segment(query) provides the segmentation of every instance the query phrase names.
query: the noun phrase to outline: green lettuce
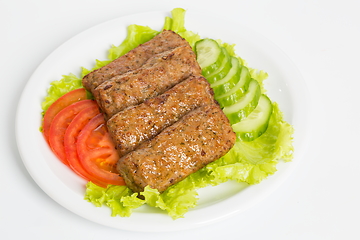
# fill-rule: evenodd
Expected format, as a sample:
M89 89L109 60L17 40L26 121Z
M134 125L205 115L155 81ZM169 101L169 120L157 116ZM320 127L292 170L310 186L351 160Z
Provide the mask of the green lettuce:
M208 166L212 171L211 173L219 182L229 180L235 180L239 182L245 182L249 184L255 184L259 183L268 176L276 172L276 165L280 160L287 161L292 161L293 148L292 141L293 128L290 124L283 120L283 115L279 108L277 103L273 103L274 108L270 120L269 126L267 130L263 135L251 142L237 141L228 154Z
M125 54L131 50L137 47L137 46L146 42L153 38L154 36L160 33L161 32L151 29L150 27L137 25L133 24L133 25L128 26L127 32L127 36L123 42L118 46L114 46L114 44L110 50L109 49L109 53L108 57L110 61L114 60Z
M125 54L132 49L143 43L148 41L160 32L150 29L152 28L136 25L136 24L128 26L127 36L125 40L118 46L113 45L109 50L107 60L95 60L95 64L93 68L89 70L83 67L81 69L81 74L79 77L71 73L68 75L63 75L62 79L58 81L54 81L50 83L50 87L47 92L47 95L42 103L42 109L44 114L50 105L63 95L68 92L74 90L78 88L83 88L82 82L82 78L86 75L92 71L102 67L121 56ZM92 97L90 93L88 93L90 98Z
M233 148L224 156L189 176L182 181L170 187L164 192L160 194L156 189L151 189L148 185L141 194L133 193L128 187L109 185L106 189L89 182L86 186L85 199L98 207L106 206L112 210L111 216L130 217L134 210L146 204L152 207L161 209L174 219L182 218L190 209L195 207L199 198L197 190L209 186L215 186L227 181L232 180L249 184L257 184L277 171L276 166L279 161L291 161L294 149L292 143L293 127L285 121L277 103L273 101L273 111L267 131L263 135L251 142L243 142L238 140ZM129 25L126 39L118 46L112 46L109 51L107 60L96 60L93 69L82 68L81 76L77 77L73 74L66 75L59 81L52 82L42 106L44 111L59 97L71 90L82 87L81 82L82 77L92 71L105 65L155 36L160 32L145 26ZM185 28L185 9L176 8L171 11L172 17L165 17L163 29L172 30L176 32L188 41L193 48L201 37L196 33L189 31ZM237 57L241 64L249 68L252 77L260 83L263 94L265 92L263 81L268 77L266 72L248 67L246 61L236 55L234 46L217 40L221 45L226 48L231 55Z
M173 18L167 17L166 16L165 21L163 29L170 30L171 30L177 33L182 37L187 40L192 48L194 48L197 41L201 39L200 35L197 34L191 31L186 30L185 25L185 10L181 8L176 8L171 11L172 17Z
M63 95L68 92L83 87L82 85L81 78L79 78L75 75L74 74L70 74L68 75L64 75L62 79L58 81L54 81L50 83L50 87L47 92L47 95L42 103L43 115L47 109L48 109L50 105Z
M118 215L124 217L131 216L131 210L139 207L144 204L166 211L168 215L174 219L182 218L190 209L196 206L198 199L198 192L195 190L208 186L215 186L227 181L232 180L248 183L250 185L259 183L264 179L276 172L276 165L280 160L287 161L291 161L293 151L292 138L293 130L292 126L283 120L283 115L275 102L274 108L267 131L260 137L251 142L244 142L238 141L235 145L226 155L187 177L182 181L170 187L164 192L160 194L157 190L146 186L145 191L139 194L144 196L145 200L139 199L137 194L131 192L127 187L121 186L111 186L106 189L99 187L93 183L88 183L85 197L87 201L91 202L96 206L106 205L112 209L112 216ZM114 191L121 191L123 194L113 194ZM116 201L116 205L108 202L112 202ZM115 201L113 196L116 196Z

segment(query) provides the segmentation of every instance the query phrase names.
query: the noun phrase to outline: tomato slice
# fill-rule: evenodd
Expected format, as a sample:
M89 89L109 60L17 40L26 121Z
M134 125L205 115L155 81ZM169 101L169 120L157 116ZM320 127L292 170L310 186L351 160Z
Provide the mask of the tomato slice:
M93 106L97 106L94 100L82 100L72 104L66 107L59 112L54 118L50 126L49 133L49 142L50 146L53 151L57 156L64 164L69 165L67 160L65 151L64 146L64 138L65 132L71 122L78 113L82 110L88 107Z
M73 90L65 94L54 102L47 110L44 116L43 123L43 133L45 137L46 140L49 141L49 132L51 123L55 117L61 110L70 105L81 100L83 100L87 99L86 89L82 88L78 88L80 89Z
M78 137L76 145L77 149L78 156L82 165L87 172L94 176L101 181L105 182L109 184L118 185L126 185L122 177L120 177L116 169L116 164L119 158L118 154L107 130L104 118L102 114L100 113L88 122L88 124L83 128Z
M107 184L97 179L93 176L88 173L82 166L78 157L76 145L77 138L79 134L86 124L94 117L100 113L98 106L94 105L86 108L82 110L77 114L68 127L65 133L64 140L64 146L66 155L66 159L68 160L69 165L75 173L76 173L81 177L87 180L87 181L91 181L97 185L106 188Z

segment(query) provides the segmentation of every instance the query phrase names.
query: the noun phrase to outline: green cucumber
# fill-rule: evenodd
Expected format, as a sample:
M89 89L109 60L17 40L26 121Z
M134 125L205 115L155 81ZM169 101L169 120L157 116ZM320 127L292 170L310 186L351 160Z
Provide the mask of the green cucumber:
M238 137L237 138L243 141L252 141L261 136L267 129L273 109L273 106L271 101L266 95L262 94L260 98L257 106L251 113L247 118L231 126Z
M228 74L232 67L232 64L231 57L228 52L224 47L221 47L221 49L223 52L223 53L225 56L221 64L218 69L215 70L215 71L208 75L204 76L210 82L208 83L213 83L221 79L222 79Z
M251 75L247 67L242 65L240 65L240 76L238 81L235 86L233 86L230 90L225 93L221 94L215 94L215 98L219 103L222 107L224 107L232 105L239 101L244 95L247 91L249 87L249 85L252 79L251 80ZM217 90L217 93L221 93L223 91ZM213 85L212 85L212 87L217 87ZM221 88L225 89L224 87Z
M224 94L229 91L236 85L240 78L241 68L241 66L238 59L234 57L231 57L232 68L230 70L227 75L223 78L211 84L212 89L214 90L214 94L215 96L219 96Z
M247 117L256 107L258 103L259 99L261 95L261 89L259 84L256 80L252 79L249 85L249 89L248 90L241 99L234 104L230 106L223 107L223 111L228 118L231 124L234 124L239 122Z
M220 46L215 40L206 38L198 41L195 44L195 51L197 55L197 60L202 70L202 75L207 76L211 74L217 70L222 64L223 61L226 56L222 50Z

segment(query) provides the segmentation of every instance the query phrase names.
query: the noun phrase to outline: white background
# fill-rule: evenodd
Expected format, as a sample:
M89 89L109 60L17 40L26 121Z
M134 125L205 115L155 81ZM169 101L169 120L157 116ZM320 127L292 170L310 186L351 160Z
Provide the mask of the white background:
M64 0L55 2L42 0L23 1L17 0L0 0L0 58L1 80L0 95L2 99L0 146L1 151L0 174L0 239L190 239L308 239L360 239L360 155L357 151L360 147L360 101L358 97L360 86L359 67L360 45L360 1L293 0L251 1L228 0L216 1L155 1L151 0L125 1ZM289 56L301 72L308 87L312 106L309 146L301 162L286 182L266 199L248 210L218 223L196 229L169 233L143 233L124 231L102 226L82 218L60 206L41 190L28 174L19 155L14 134L17 103L24 86L39 64L60 45L75 35L97 24L126 15L157 10L170 11L175 7L210 12L238 22L260 33L277 45Z

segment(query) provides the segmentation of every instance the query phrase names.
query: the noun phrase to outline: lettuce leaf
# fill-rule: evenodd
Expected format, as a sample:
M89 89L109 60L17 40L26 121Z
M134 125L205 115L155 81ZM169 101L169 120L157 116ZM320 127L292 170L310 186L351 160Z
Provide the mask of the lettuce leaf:
M117 47L113 45L111 49L110 48L108 57L110 61L114 60L125 54L131 50L137 47L137 46L146 42L153 38L154 36L160 33L161 32L151 29L150 27L133 24L133 25L128 26L127 31L127 36L123 42L118 46Z
M68 75L63 75L62 79L58 81L54 81L49 84L51 85L48 90L47 95L42 103L43 116L44 115L49 106L59 98L66 93L70 91L74 90L78 88L83 88L82 83L82 78L86 75L92 71L102 67L121 56L125 54L132 49L145 42L149 40L160 32L153 30L149 27L140 26L135 24L128 26L127 36L125 40L118 46L113 46L109 49L108 58L107 60L95 60L95 64L93 68L89 70L83 67L81 69L81 76L79 77L71 73ZM89 98L93 97L89 92Z
M292 138L293 130L292 126L283 119L283 115L278 106L278 104L274 103L274 108L267 131L263 135L251 142L245 142L237 141L235 145L226 155L187 177L182 181L172 186L161 194L155 189L148 187L140 194L145 197L145 200L138 199L138 194L132 193L127 187L121 186L111 186L106 189L99 187L95 184L89 183L86 190L85 199L97 206L106 205L112 209L112 217L117 215L129 217L132 210L145 204L166 211L168 215L174 219L183 218L186 213L198 203L198 193L196 190L210 185L215 186L220 184L229 180L233 180L250 184L257 184L277 171L276 166L280 160L287 161L292 161L293 151ZM121 194L114 194L113 191L121 191Z
M232 149L225 156L211 164L207 167L212 169L212 175L220 182L228 180L235 180L239 182L245 182L249 184L257 184L270 175L276 172L276 165L280 160L287 161L291 161L293 156L292 134L294 130L291 125L284 121L282 112L280 110L277 103L273 103L274 108L267 131L261 136L253 141L249 142L237 141Z
M177 33L182 37L187 40L192 48L194 48L197 41L201 39L200 35L197 34L191 31L186 30L185 25L185 10L181 8L176 8L171 11L172 17L173 18L167 17L166 16L165 21L163 29L170 30L171 30Z
M43 112L42 114L44 115L49 106L59 98L69 91L84 87L82 85L81 78L79 78L75 75L74 74L70 74L68 75L63 75L62 79L58 81L54 81L50 83L50 87L47 91L47 95L41 105Z
M112 210L111 216L130 217L134 209L138 208L145 204L163 210L167 211L168 215L175 219L183 217L189 208L195 207L197 200L197 193L194 188L190 187L185 182L179 187L174 187L170 188L165 192L161 194L155 189L153 189L148 186L140 194L145 199L140 199L138 193L133 193L130 189L125 186L121 186L109 185L108 188L102 188L91 182L88 182L86 186L86 190L84 199L94 204L96 207L107 206Z
M182 181L170 187L164 192L160 194L156 189L151 189L148 185L141 194L133 193L128 187L110 185L106 188L99 187L91 182L87 183L84 199L98 207L106 206L112 210L111 216L130 217L133 211L145 204L163 210L174 219L183 218L186 213L198 203L198 194L197 189L211 185L214 186L230 180L252 184L257 184L270 175L276 172L276 166L279 161L291 161L293 156L292 136L294 130L290 124L285 121L277 103L273 102L273 111L267 131L263 135L251 142L243 142L238 140L235 145L226 155L187 177ZM159 32L146 26L130 25L127 30L127 38L118 46L112 46L109 51L107 60L96 60L93 69L82 68L81 76L77 78L74 74L64 75L61 80L52 82L42 106L44 112L55 100L71 90L82 87L81 80L88 73L105 65L155 36ZM165 17L163 29L172 30L176 32L184 38L194 47L196 42L201 39L199 35L185 28L185 9L176 8L171 11L172 17ZM217 40L220 44L228 50L231 55L237 57L241 64L249 68L252 77L260 83L263 94L265 91L263 82L268 76L266 72L248 67L246 61L236 55L234 46Z

